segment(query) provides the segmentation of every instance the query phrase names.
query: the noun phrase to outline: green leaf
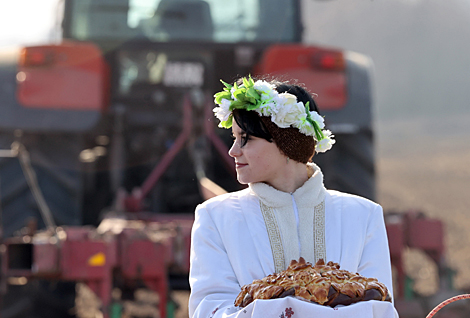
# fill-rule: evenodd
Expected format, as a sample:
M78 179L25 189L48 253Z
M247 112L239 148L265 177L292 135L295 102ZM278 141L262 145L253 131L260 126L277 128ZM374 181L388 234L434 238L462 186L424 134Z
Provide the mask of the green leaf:
M243 77L242 80L243 80L243 84L246 88L250 87L250 85L248 79L245 77Z
M238 101L234 101L231 105L231 108L234 109L241 109L245 108L245 102L240 100L236 100Z
M307 103L305 105L305 109L308 117L309 115L310 117L310 112L309 101L307 101Z
M227 83L222 80L220 80L227 89L229 90L234 86L232 85Z
M242 87L243 88L240 88L234 91L233 96L238 100L243 100L245 98L246 90L246 89Z
M248 90L247 88L246 94L248 97L256 99L260 99L260 96L256 90L252 87L251 86Z
M259 108L259 105L253 103L248 105L247 104L246 109L249 111L251 111Z
M232 100L231 99L231 93L226 91L223 91L219 92L214 95L215 99L215 101L217 104L221 104L222 99Z
M251 76L251 75L250 73L249 78L250 87L253 87L254 85L254 81Z
M313 124L315 135L317 139L317 141L319 141L323 139L324 137L325 139L325 137L322 132L317 123L311 119L310 118L309 122L313 122Z
M311 117L309 107L309 100L305 105L306 117L306 119L314 128L316 132L318 128L319 129L318 125Z
M232 127L233 116L231 114L228 119L225 121L219 123L219 127L222 128L227 128L227 129Z
M251 97L245 95L244 99L246 103L253 104L255 104L257 102L255 98Z

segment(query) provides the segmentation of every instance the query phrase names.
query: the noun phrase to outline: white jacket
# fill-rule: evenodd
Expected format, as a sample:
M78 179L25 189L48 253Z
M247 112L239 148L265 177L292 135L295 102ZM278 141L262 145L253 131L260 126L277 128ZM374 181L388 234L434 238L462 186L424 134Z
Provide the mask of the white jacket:
M290 297L272 300L257 300L241 310L232 305L242 286L275 272L273 253L266 223L260 208L261 203L276 210L277 223L284 222L278 219L294 219L290 226L279 224L284 250L286 264L302 255L308 261L315 263L313 248L314 232L320 223L312 221L314 207L324 201L324 225L324 247L326 251L326 261L338 262L342 268L352 272L357 272L366 277L374 277L386 285L393 296L389 250L382 209L379 205L363 198L335 191L325 190L320 169L315 166L315 174L301 187L292 194L281 192L265 184L251 184L248 189L219 196L200 204L197 208L192 233L190 278L191 294L189 304L189 315L196 318L235 317L317 317L347 317L390 318L398 316L392 304L387 302L369 301L334 309L306 302ZM297 212L299 222L296 226L295 217Z

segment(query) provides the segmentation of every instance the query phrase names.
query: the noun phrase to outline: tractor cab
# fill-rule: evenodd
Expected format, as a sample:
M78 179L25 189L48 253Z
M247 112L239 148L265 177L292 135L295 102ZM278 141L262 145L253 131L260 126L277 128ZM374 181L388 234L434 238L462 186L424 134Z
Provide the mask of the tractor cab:
M297 1L265 0L247 0L243 1L213 0L121 0L114 1L104 0L87 0L81 1L71 0L66 2L64 37L78 40L98 42L103 41L126 41L139 38L154 42L199 41L219 43L260 42L299 42L301 26Z

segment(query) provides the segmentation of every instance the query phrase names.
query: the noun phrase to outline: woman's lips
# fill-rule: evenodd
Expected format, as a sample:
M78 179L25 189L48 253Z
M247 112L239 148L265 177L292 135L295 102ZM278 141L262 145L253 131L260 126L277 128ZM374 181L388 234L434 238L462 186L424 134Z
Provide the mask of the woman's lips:
M236 163L236 168L238 169L246 166L249 164L239 163L236 162L235 165Z

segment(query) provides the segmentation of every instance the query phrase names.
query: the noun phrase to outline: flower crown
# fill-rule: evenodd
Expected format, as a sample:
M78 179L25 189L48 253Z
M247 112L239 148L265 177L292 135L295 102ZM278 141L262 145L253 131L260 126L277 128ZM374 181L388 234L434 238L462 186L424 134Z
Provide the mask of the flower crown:
M232 111L235 109L244 109L250 111L255 111L261 116L271 117L271 121L281 128L296 127L303 135L312 136L316 141L315 152L325 152L330 149L335 142L331 131L327 130L323 130L324 126L324 118L314 111L309 111L309 102L305 104L297 99L295 95L288 93L278 93L274 85L262 80L257 80L255 83L251 77L247 78L242 78L243 82L240 86L228 84L221 80L225 87L222 91L215 94L215 104L220 106L213 108L215 115L220 121L219 127L224 128L229 128L232 126L233 116Z

